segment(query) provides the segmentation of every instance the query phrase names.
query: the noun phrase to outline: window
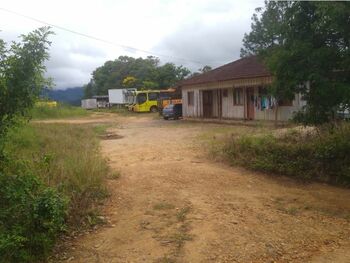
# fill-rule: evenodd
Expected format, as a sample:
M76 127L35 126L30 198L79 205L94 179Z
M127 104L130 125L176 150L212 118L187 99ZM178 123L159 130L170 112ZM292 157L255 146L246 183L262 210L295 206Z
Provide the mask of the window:
M228 90L227 89L223 89L222 91L223 97L228 97Z
M193 106L194 104L194 92L192 91L187 93L188 100L188 104L189 106Z
M279 100L278 102L278 106L293 106L293 100L283 99L285 100Z
M148 94L148 100L150 101L154 101L158 99L158 93L154 92L152 92Z
M234 95L233 100L234 98L233 103L235 105L243 105L243 89L241 88L234 88L233 93L233 97Z
M147 100L146 93L141 93L137 95L137 102L138 104L142 104L146 102Z

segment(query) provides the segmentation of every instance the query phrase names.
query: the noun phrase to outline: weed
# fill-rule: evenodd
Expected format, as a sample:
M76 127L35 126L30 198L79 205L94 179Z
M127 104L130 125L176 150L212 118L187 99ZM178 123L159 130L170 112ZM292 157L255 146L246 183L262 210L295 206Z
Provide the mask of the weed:
M176 262L175 259L172 258L166 255L156 260L155 263L174 263Z
M298 208L296 207L290 207L286 209L285 212L290 215L296 215L298 212Z
M14 130L10 133L8 142L6 146L7 157L13 161L6 168L9 173L17 173L20 166L25 166L25 169L32 171L47 185L56 189L69 199L69 214L68 218L71 226L75 226L80 227L87 217L86 213L108 195L107 191L103 183L104 178L110 173L106 161L99 155L99 143L96 134L91 125L53 124L40 124L36 123L23 126L19 129Z
M182 208L177 212L176 216L179 222L180 221L182 222L185 221L187 213L190 211L190 207L187 206Z
M120 178L121 174L120 176L120 172L115 171L110 173L109 174L108 179L112 180L116 180Z
M170 241L174 242L175 243L177 248L181 248L183 245L185 241L190 241L192 240L192 236L182 231L180 231L170 236Z
M164 210L173 209L176 207L173 205L168 203L162 202L160 203L158 203L153 206L154 209L157 210Z

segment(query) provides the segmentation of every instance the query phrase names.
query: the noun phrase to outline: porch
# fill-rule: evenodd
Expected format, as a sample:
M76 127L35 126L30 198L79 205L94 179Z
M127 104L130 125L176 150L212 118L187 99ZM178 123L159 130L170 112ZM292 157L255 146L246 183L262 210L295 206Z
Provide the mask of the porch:
M185 118L215 119L220 121L227 120L274 120L285 121L291 118L294 112L300 109L303 104L300 95L296 95L294 101L282 101L278 102L272 97L267 94L267 85L260 85L258 86L238 86L227 88L216 87L211 88L205 87L201 87L190 89L183 89L183 114Z

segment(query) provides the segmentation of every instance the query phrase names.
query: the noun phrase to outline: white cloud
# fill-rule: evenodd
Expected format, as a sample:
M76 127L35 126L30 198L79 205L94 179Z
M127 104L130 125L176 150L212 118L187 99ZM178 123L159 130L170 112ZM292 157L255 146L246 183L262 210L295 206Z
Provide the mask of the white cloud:
M263 5L263 1L251 1L245 2L225 0L210 1L206 0L197 1L179 0L151 0L147 1L127 0L115 1L111 0L97 1L49 1L39 0L25 1L13 0L2 4L1 7L85 34L127 46L131 46L143 50L151 50L156 53L198 61L215 66L233 59L237 58L244 32L249 31L250 25L250 19L255 7ZM87 83L93 70L108 60L114 59L121 55L144 56L150 55L144 53L101 42L54 28L56 35L51 37L53 43L50 51L51 59L47 62L48 74L56 80L56 88L62 88L74 86L80 86ZM41 26L41 23L30 20L0 10L0 37L8 41L15 40L18 35L29 32ZM160 57L163 62L171 61L197 69L200 65L164 57Z

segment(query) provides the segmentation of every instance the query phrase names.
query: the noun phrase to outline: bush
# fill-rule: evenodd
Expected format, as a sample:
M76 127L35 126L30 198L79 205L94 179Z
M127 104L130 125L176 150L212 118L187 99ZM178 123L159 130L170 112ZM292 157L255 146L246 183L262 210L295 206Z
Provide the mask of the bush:
M315 180L346 185L350 185L350 125L345 124L335 127L328 127L324 126L316 130L309 132L301 132L293 131L280 136L267 135L253 136L244 136L237 139L232 139L225 145L224 150L225 154L233 164L241 165L256 170L291 176L298 178L305 179Z
M55 123L51 124L35 123L24 125L10 131L5 149L7 157L12 161L6 167L8 173L17 173L24 169L29 170L36 174L42 181L46 185L55 188L69 200L68 224L72 227L80 227L84 226L86 222L87 214L91 214L91 210L95 210L96 204L107 195L107 191L104 182L109 172L108 166L105 160L101 156L99 150L99 141L96 134L103 132L106 126L102 125L96 126L92 125L64 124ZM25 160L25 167L21 168L23 164Z
M106 161L100 156L98 145L97 132L102 133L106 126L59 124L22 123L10 129L7 135L4 151L6 159L0 161L0 262L30 262L43 261L49 253L58 234L64 229L73 229L87 227L98 222L98 204L107 194L104 184L104 179L109 171Z
M38 178L30 174L19 176L12 176L0 174L0 201L1 205L0 212L0 257L3 262L32 262L39 259L44 259L49 252L53 245L57 235L63 230L66 212L66 202L54 189L45 187Z

